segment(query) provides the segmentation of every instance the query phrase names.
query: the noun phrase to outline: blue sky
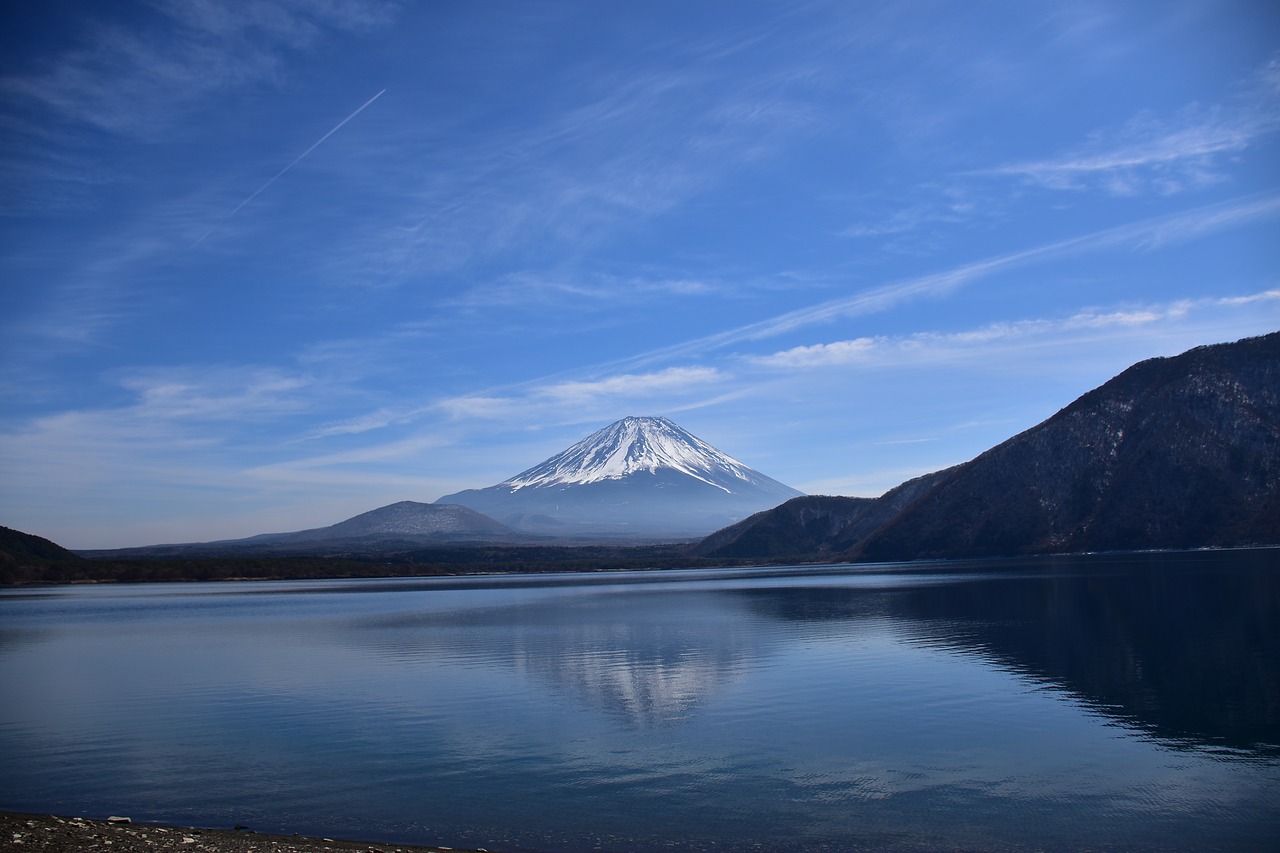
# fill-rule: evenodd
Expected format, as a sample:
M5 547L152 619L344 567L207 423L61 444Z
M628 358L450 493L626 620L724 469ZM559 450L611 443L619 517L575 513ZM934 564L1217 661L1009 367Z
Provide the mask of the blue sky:
M960 462L1035 424L1137 360L1280 329L1280 8L1270 2L490 2L156 0L105 4L49 0L6 7L0 56L0 523L82 548L206 540L325 525L384 504L495 484L624 415L663 415L763 473L810 493L876 495L912 476Z

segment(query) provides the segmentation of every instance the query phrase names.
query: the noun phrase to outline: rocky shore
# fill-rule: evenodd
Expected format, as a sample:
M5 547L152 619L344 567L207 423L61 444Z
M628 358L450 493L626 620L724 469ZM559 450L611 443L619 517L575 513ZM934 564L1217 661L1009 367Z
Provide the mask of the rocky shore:
M221 830L134 823L125 816L104 820L15 813L0 813L0 851L23 853L66 853L70 851L101 851L105 853L161 853L166 850L184 853L321 853L325 851L351 851L355 853L439 853L453 848L423 846L261 834L246 829Z

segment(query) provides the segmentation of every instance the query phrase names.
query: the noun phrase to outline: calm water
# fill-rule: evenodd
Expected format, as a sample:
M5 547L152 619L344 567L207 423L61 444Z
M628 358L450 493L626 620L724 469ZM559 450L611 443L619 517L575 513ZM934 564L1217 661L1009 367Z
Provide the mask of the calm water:
M67 587L0 591L0 808L160 821L518 851L1069 849L1280 849L1280 551L962 563L895 571L885 567L673 572L513 578Z

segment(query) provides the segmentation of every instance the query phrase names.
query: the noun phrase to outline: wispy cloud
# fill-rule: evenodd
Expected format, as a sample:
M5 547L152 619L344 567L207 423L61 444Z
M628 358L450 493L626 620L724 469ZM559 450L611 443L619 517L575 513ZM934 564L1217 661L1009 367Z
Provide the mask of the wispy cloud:
M1117 131L1098 131L1082 147L1048 159L1017 162L969 173L976 176L1011 177L1028 184L1055 190L1101 189L1115 195L1131 195L1152 190L1167 195L1220 182L1225 178L1224 161L1254 146L1280 129L1280 58L1272 58L1249 84L1247 93L1226 104L1208 108L1192 105L1168 120L1149 112L1137 116Z
M922 332L904 336L877 336L794 347L765 356L745 356L747 362L761 367L789 371L852 366L955 365L967 359L1006 360L1012 351L1078 345L1101 335L1109 337L1150 329L1160 333L1163 326L1203 319L1203 315L1247 306L1265 311L1280 323L1280 289L1235 297L1217 297L1175 301L1167 304L1083 311L1062 319L1031 319L991 324L976 329L946 333Z
M77 247L79 251L58 274L42 281L42 293L27 303L25 311L0 318L0 370L27 369L43 360L65 354L68 350L101 346L102 333L127 317L156 306L156 299L144 308L143 297L153 264L173 248L173 233L161 231L136 234L127 240L102 239ZM20 253L5 258L4 271L19 271L27 263Z
M647 400L660 399L664 407L702 404L680 396L712 391L711 399L734 398L744 393L743 380L720 368L694 365L646 371L636 369L669 360L688 360L738 345L758 342L844 318L889 310L916 300L942 296L998 272L1082 253L1127 247L1147 251L1280 214L1280 194L1265 194L1132 223L878 287L743 326L610 362L581 366L575 371L581 378L548 377L528 381L515 388L455 396L412 408L395 416L405 423L435 410L451 418L498 421L534 417L562 420L566 411L576 410L585 421L610 416L624 407L644 405ZM737 363L772 369L798 369L892 357L921 359L931 352L981 352L984 346L993 352L1015 340L1026 341L1053 331L1132 327L1176 317L1179 311L1194 309L1200 302L1174 305L1079 313L1067 320L1031 320L994 325L951 335L923 335L901 339L864 338L803 346L764 356L740 355ZM382 411L354 421L349 428L381 426L394 420ZM1270 291L1231 299L1266 305L1274 305ZM1221 308L1238 303L1221 301Z
M540 273L522 272L509 274L493 282L477 284L458 296L442 300L439 307L469 312L501 308L525 309L532 306L552 306L578 312L616 309L619 305L639 304L656 300L709 297L738 298L753 289L751 283L735 282L731 285L725 281L710 277L646 275L618 275L571 271L562 273L548 272Z
M246 386L225 378L198 383L175 375L131 378L126 381L139 397L126 406L66 411L17 423L9 421L0 432L0 466L5 472L5 492L28 495L16 514L48 517L54 525L66 522L69 504L78 504L76 533L58 538L69 547L117 547L159 542L207 540L310 527L339 520L395 499L426 499L462 487L458 481L433 478L421 459L441 443L435 436L416 436L349 450L304 456L269 434L271 427L294 424L317 406L311 387L284 376L261 373Z
M236 489L234 465L228 465L226 454L258 452L255 430L310 409L308 380L256 369L244 374L227 368L204 372L165 370L121 377L120 386L133 396L128 404L68 410L23 420L9 419L0 435L0 461L13 488L48 488L51 483L67 494L109 483L127 483L129 489L144 489L157 483L195 490Z
M422 485L426 478L395 471L378 471L377 466L390 464L393 468L402 468L405 462L421 459L424 453L449 445L448 441L436 435L415 435L410 437L352 449L313 455L251 467L241 472L243 476L266 482L372 482L367 477L372 476L375 482Z
M376 171L381 163L414 161L417 173L400 173L385 203L396 215L371 224L360 237L358 256L378 262L357 275L369 284L398 283L423 275L453 272L476 261L513 256L582 255L624 226L663 215L820 126L801 83L768 63L725 64L723 44L710 43L689 49L680 62L600 67L588 60L576 69L575 82L554 93L530 93L531 100L554 99L556 108L545 111L476 109L461 110L445 134L419 130L403 139L387 139L368 167Z
M407 423L426 410L422 408L385 407L369 413L328 423L307 433L303 438L307 440L321 439L333 436L353 435Z
M875 219L866 219L841 231L839 236L859 239L868 238L880 238L908 233L926 226L941 224L953 225L967 221L975 213L975 205L970 201L954 198L942 203L926 202L894 210Z
M471 395L446 399L437 403L436 408L454 418L504 419L536 411L559 414L574 413L588 420L599 417L600 409L615 411L620 407L643 404L660 397L665 405L688 394L721 385L731 379L730 375L712 366L671 367L651 373L623 373L591 381L575 380L533 383L522 388L520 394L490 395Z
M297 411L309 405L309 401L297 393L313 387L315 381L303 375L291 375L270 369L215 368L197 373L189 370L156 369L121 377L120 386L136 395L136 402L127 411L132 419L158 423L206 421L246 421L256 417Z
M220 492L244 494L248 486L238 472L258 459L281 457L285 444L277 430L288 436L341 396L340 389L319 383L311 376L256 366L217 366L155 369L112 374L118 397L127 396L123 402L70 409L22 418L9 416L0 427L0 468L6 471L7 486L16 490L54 490L54 494L87 494L101 487L136 496L153 490L176 489L185 493Z
M394 7L389 3L346 0L307 5L269 1L237 4L162 1L113 21L108 13L82 24L78 45L52 58L47 66L2 78L0 88L12 105L34 107L65 122L117 135L150 138L217 92L276 76L287 53L308 48L327 30L362 30L387 22ZM19 121L22 125L36 129L40 122Z
M1273 124L1244 124L1208 119L1190 127L1170 128L1144 116L1130 124L1115 142L1108 140L1095 142L1086 149L1057 159L1009 164L976 174L1016 177L1028 183L1058 190L1078 190L1097 186L1116 195L1129 195L1152 188L1165 194L1219 182L1221 175L1215 167L1220 155L1244 151L1262 132L1272 129Z
M623 408L643 407L659 400L664 408L702 405L707 400L744 394L742 381L722 368L691 364L650 371L636 369L668 360L689 360L738 345L757 342L826 323L836 319L889 310L915 300L943 296L997 272L1086 252L1127 247L1144 251L1197 238L1205 234L1280 215L1280 193L1245 198L1133 223L961 266L930 275L885 285L750 324L615 361L577 367L572 375L534 378L516 386L379 409L362 416L337 421L311 433L313 437L351 434L408 424L438 413L452 420L514 421L531 418L564 419L566 412L574 412L585 421L610 416ZM894 351L900 359L912 353L919 358L946 345L957 351L1027 339L1050 330L1132 326L1174 315L1177 305L1080 313L1068 320L1037 320L993 325L948 337L924 336L892 342L872 337L803 346L765 356L741 356L738 363L773 369L797 369L886 357ZM1266 305L1274 304L1269 292L1231 298Z
M115 376L115 387L129 398L124 403L63 410L54 414L7 419L0 442L0 451L7 461L17 462L27 456L51 458L95 458L94 466L110 465L137 454L171 457L193 447L227 447L254 443L251 437L263 423L275 424L315 410L325 397L336 392L332 387L320 390L313 378L268 368L213 367L209 368L170 368L135 371ZM28 454L24 448L41 447L41 452Z
M558 406L586 405L600 398L633 398L684 391L694 387L703 387L711 383L720 382L727 378L720 370L708 367L674 367L665 370L646 374L623 374L596 381L573 381L558 383L536 391L535 396L549 400Z
M0 215L16 217L94 210L110 199L114 203L137 197L139 187L153 188L154 153L169 141L190 148L189 131L204 115L246 89L280 83L288 79L290 63L312 52L334 35L364 32L387 23L395 13L394 5L376 0L339 0L311 5L281 0L235 3L157 1L144 4L102 4L85 16L67 16L69 44L19 68L10 62L0 80L0 128L5 136L0 151ZM140 143L152 150L140 157L133 149ZM130 186L130 193L108 191Z
M854 317L883 311L920 298L942 296L988 276L1028 264L1042 262L1071 255L1126 246L1145 250L1192 239L1216 231L1280 215L1280 193L1267 193L1196 208L1173 215L1153 218L966 264L940 272L870 288L847 297L832 300L722 332L641 354L615 363L613 367L645 365L676 357L684 358L751 341L759 341L840 318Z

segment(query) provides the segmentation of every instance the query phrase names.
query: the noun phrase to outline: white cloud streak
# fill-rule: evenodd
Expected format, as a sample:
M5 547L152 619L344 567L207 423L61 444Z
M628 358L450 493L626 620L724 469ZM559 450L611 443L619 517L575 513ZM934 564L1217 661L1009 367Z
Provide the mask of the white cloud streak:
M195 105L202 104L215 94L275 76L288 54L311 47L326 30L361 31L377 26L390 19L392 7L385 3L347 0L310 4L264 0L233 4L179 1L150 3L157 17L135 13L134 18L110 21L107 14L80 24L78 45L57 55L44 67L0 79L0 90L14 103L34 105L56 119L116 135L150 139ZM35 134L48 134L40 122L21 124Z
M563 416L567 411L588 420L597 417L596 410L603 407L614 411L621 406L640 405L660 396L665 402L683 395L724 384L733 377L713 367L696 366L691 367L674 367L655 372L619 374L592 381L575 380L529 384L521 395L471 395L446 399L438 402L435 407L452 418L507 419L535 411L542 411Z
M310 432L304 437L308 439L318 439L333 436L357 434L409 422L426 410L419 408L398 408L392 407L382 409L360 416L331 423Z
M1114 195L1131 195L1152 184L1167 194L1190 187L1206 185L1220 180L1213 163L1217 155L1242 151L1252 143L1261 129L1210 123L1195 127L1167 131L1135 144L1103 151L1069 156L1063 159L1013 164L988 170L985 175L1018 177L1029 183L1056 190L1076 190L1088 188L1096 182Z
M419 174L398 174L397 192L388 193L387 208L400 211L393 222L380 221L360 236L359 257L376 260L376 265L352 271L352 277L373 284L397 284L421 275L450 273L482 258L489 260L514 252L535 253L545 246L568 247L577 255L589 250L621 224L657 217L720 184L737 169L770 156L818 126L802 83L768 64L724 66L724 44L708 43L687 49L679 66L621 66L602 72L593 63L581 67L581 82L556 94L553 101L570 100L530 122L522 111L464 113L443 133L416 131L412 140L385 140L388 156L370 160L370 170L406 159L403 146L410 148ZM484 293L474 291L464 299L484 301ZM529 96L539 102L545 92Z
M1280 127L1280 58L1273 58L1256 76L1246 95L1227 105L1207 110L1192 106L1172 120L1162 120L1150 114L1138 115L1116 134L1099 133L1075 151L1050 159L1020 162L968 173L975 176L1008 177L1051 190L1080 190L1099 188L1113 195L1133 195L1150 189L1166 195L1222 181L1221 161L1253 147Z
M1187 211L1097 231L1089 234L958 266L952 269L865 290L848 297L832 300L711 335L652 351L612 363L612 367L641 366L676 357L688 357L746 342L762 340L833 320L881 312L916 299L946 295L966 285L995 274L1029 264L1082 253L1126 246L1147 250L1182 241L1280 214L1280 193L1266 193L1197 208Z
M1220 309L1238 309L1246 306L1272 312L1280 322L1280 288L1243 296L1181 300L1163 305L1084 311L1063 319L1032 319L992 324L971 330L949 333L922 332L906 336L879 336L794 347L766 356L748 356L743 360L756 366L785 371L799 371L828 368L939 365L953 366L964 359L1002 360L1013 350L1078 344L1097 337L1137 332L1187 320Z
M277 482L334 482L336 477L353 482L369 482L361 477L369 474L371 466L379 464L396 463L401 466L410 460L421 459L423 452L446 446L448 441L437 436L419 435L404 439L348 450L316 455L251 467L242 472L244 476L257 480ZM402 474L373 475L382 477L393 476L392 482L421 484L423 478Z
M707 367L680 367L647 374L623 374L596 381L571 381L558 383L536 391L535 396L547 399L559 406L585 405L601 397L620 398L632 398L664 393L678 392L721 381L727 378L720 370Z
M613 309L619 304L636 303L669 297L733 297L739 295L739 287L731 287L722 281L676 276L670 277L616 276L596 274L534 274L523 272L508 275L494 283L475 286L459 296L443 300L442 307L469 311L496 308L523 308L533 305L554 305L574 310Z
M247 197L237 205L216 224L207 231L193 243L191 248L195 248L216 230L218 226L227 221L306 157L335 133L367 108L386 92L385 87L370 98L354 111L336 125Z
M438 411L452 419L507 420L537 416L559 419L576 406L585 421L615 412L622 405L639 405L660 394L664 405L702 406L678 402L679 395L714 386L718 399L732 399L744 394L733 375L711 367L675 367L646 373L635 368L677 358L688 359L743 343L760 341L838 319L888 310L913 300L944 295L986 277L1027 264L1044 262L1080 253L1125 247L1146 251L1280 215L1280 192L1243 198L1102 230L1078 237L959 266L950 270L882 286L697 339L582 369L579 373L593 379L537 379L518 385L519 393L497 391L451 397L418 407L395 422L411 420L430 411ZM798 368L853 360L884 349L884 343L867 338L797 348L768 356L742 356L739 363L771 368ZM1054 321L1026 321L962 333L953 343L966 339L976 346L983 337L992 342L1051 328ZM1119 310L1105 313L1081 313L1069 321L1077 328L1139 324L1153 318L1144 313ZM373 429L393 421L384 413L357 420L358 424ZM1271 303L1267 294L1236 298ZM1173 316L1174 307L1164 307L1162 316ZM922 338L913 345L923 352Z
M204 370L153 370L120 377L116 384L134 397L128 405L64 411L8 424L0 437L0 458L8 472L27 467L28 460L59 460L53 467L83 467L83 477L95 470L137 467L139 478L146 467L168 467L173 459L198 449L245 447L247 437L259 426L313 410L317 389L312 379L271 370L215 368Z
M198 375L172 370L155 370L123 378L119 385L137 395L137 402L127 410L133 419L155 423L173 423L198 420L241 421L263 415L271 416L296 411L308 404L296 393L314 387L314 381L304 376L288 375L269 370L253 370L247 373L231 369L217 369Z

